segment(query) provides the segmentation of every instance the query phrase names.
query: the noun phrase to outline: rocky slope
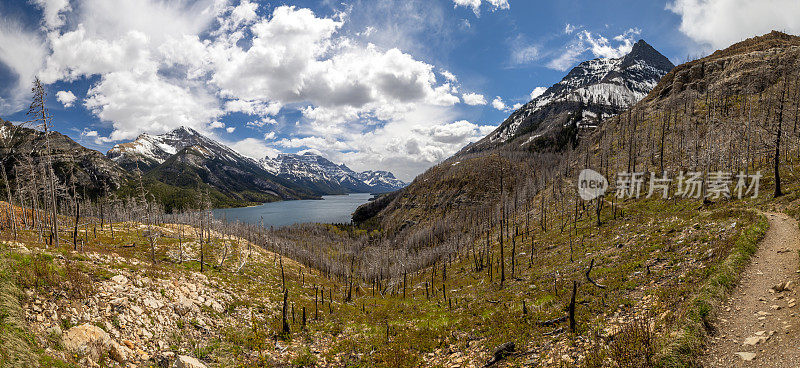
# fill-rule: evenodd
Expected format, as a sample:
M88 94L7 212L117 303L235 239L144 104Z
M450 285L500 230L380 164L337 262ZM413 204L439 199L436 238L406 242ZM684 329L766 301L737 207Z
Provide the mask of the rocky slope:
M266 157L259 162L269 172L279 177L290 181L319 194L370 193L376 193L393 191L401 188L406 184L395 178L392 173L384 171L367 171L360 173L355 172L343 164L337 165L323 157L312 153L302 154L281 154L274 158Z

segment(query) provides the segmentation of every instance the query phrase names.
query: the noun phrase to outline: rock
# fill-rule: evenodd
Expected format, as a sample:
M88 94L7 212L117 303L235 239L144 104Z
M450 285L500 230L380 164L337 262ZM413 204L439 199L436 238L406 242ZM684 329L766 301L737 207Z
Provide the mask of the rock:
M63 333L63 332L60 326L59 325L55 325L47 329L47 333L52 336L61 337Z
M150 309L158 309L162 306L160 302L159 302L155 299L151 297L147 297L141 302L145 305L144 306Z
M779 305L771 305L770 308L774 310L780 310L781 308L781 306Z
M196 359L189 356L182 355L175 361L174 368L206 368L206 366Z
M128 283L128 278L123 275L116 275L111 278L111 280L118 284L123 285L127 283Z
M761 336L752 336L754 337L749 337L744 340L743 345L744 346L754 346L760 343L766 342L766 338Z
M123 339L121 342L127 347L130 349L134 349L135 345L131 340Z
M120 363L125 363L132 355L133 351L125 345L121 345L115 341L112 340L110 344L109 355L112 359Z
M785 291L789 291L791 290L793 286L793 282L791 281L785 281L787 282L777 284L770 289L770 292L779 293Z
M178 315L183 316L190 312L194 308L194 303L189 299L182 296L178 298L178 302L174 306L175 311Z
M80 356L85 356L95 361L99 360L102 355L107 352L110 346L110 338L108 334L100 328L87 323L82 325L71 328L64 334L63 341L64 347L69 351Z
M738 356L744 361L753 361L756 355L755 353L747 352L736 352L738 353L734 353Z
M132 305L130 308L136 315L140 315L144 312L143 309L136 305Z
M224 309L222 305L216 301L212 301L211 306L211 307L215 312L219 313L223 313Z

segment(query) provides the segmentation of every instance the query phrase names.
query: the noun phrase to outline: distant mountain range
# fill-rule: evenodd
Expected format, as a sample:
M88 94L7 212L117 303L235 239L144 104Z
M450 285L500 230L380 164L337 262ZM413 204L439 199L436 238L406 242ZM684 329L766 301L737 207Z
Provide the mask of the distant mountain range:
M311 189L317 193L328 194L338 194L359 192L368 193L379 193L393 191L404 187L405 183L395 178L392 173L385 171L367 171L359 173L355 172L343 164L337 165L323 157L312 153L302 154L281 154L274 158L266 157L260 161L262 167L272 174Z
M376 193L396 190L406 185L387 171L371 171L356 173L344 165L337 165L321 156L310 154L282 154L275 158L265 158L259 161L246 157L190 128L182 127L161 135L142 134L134 141L117 145L108 151L107 157L128 171L141 170L147 178L169 185L183 188L207 185L236 201L261 202L284 199L313 198L323 195L362 192Z

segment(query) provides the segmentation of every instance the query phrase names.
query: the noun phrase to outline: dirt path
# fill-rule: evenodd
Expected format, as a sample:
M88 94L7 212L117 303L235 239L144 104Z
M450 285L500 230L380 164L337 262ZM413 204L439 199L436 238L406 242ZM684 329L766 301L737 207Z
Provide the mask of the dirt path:
M736 287L730 299L722 307L715 333L702 360L704 367L800 367L800 319L795 299L800 297L798 291L798 249L800 249L800 231L795 220L784 214L768 213L769 229L750 265L746 267L739 286ZM780 292L770 292L771 287L787 281L792 281L791 290Z

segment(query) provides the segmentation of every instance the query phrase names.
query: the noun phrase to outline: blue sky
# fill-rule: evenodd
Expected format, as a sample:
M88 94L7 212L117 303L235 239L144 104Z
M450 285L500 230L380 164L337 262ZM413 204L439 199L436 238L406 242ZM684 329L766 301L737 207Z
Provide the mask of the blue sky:
M24 122L31 81L37 74L46 84L55 128L88 147L104 152L116 144L132 140L142 133L160 134L182 125L190 126L252 157L310 150L357 170L376 169L391 170L405 181L491 131L516 105L530 101L532 92L556 83L572 67L585 59L623 56L637 39L644 39L677 64L742 39L776 29L797 33L800 28L800 4L791 0L715 0L607 1L437 0L287 1L209 0L185 1L133 0L122 2L111 0L1 0L0 9L0 118Z

